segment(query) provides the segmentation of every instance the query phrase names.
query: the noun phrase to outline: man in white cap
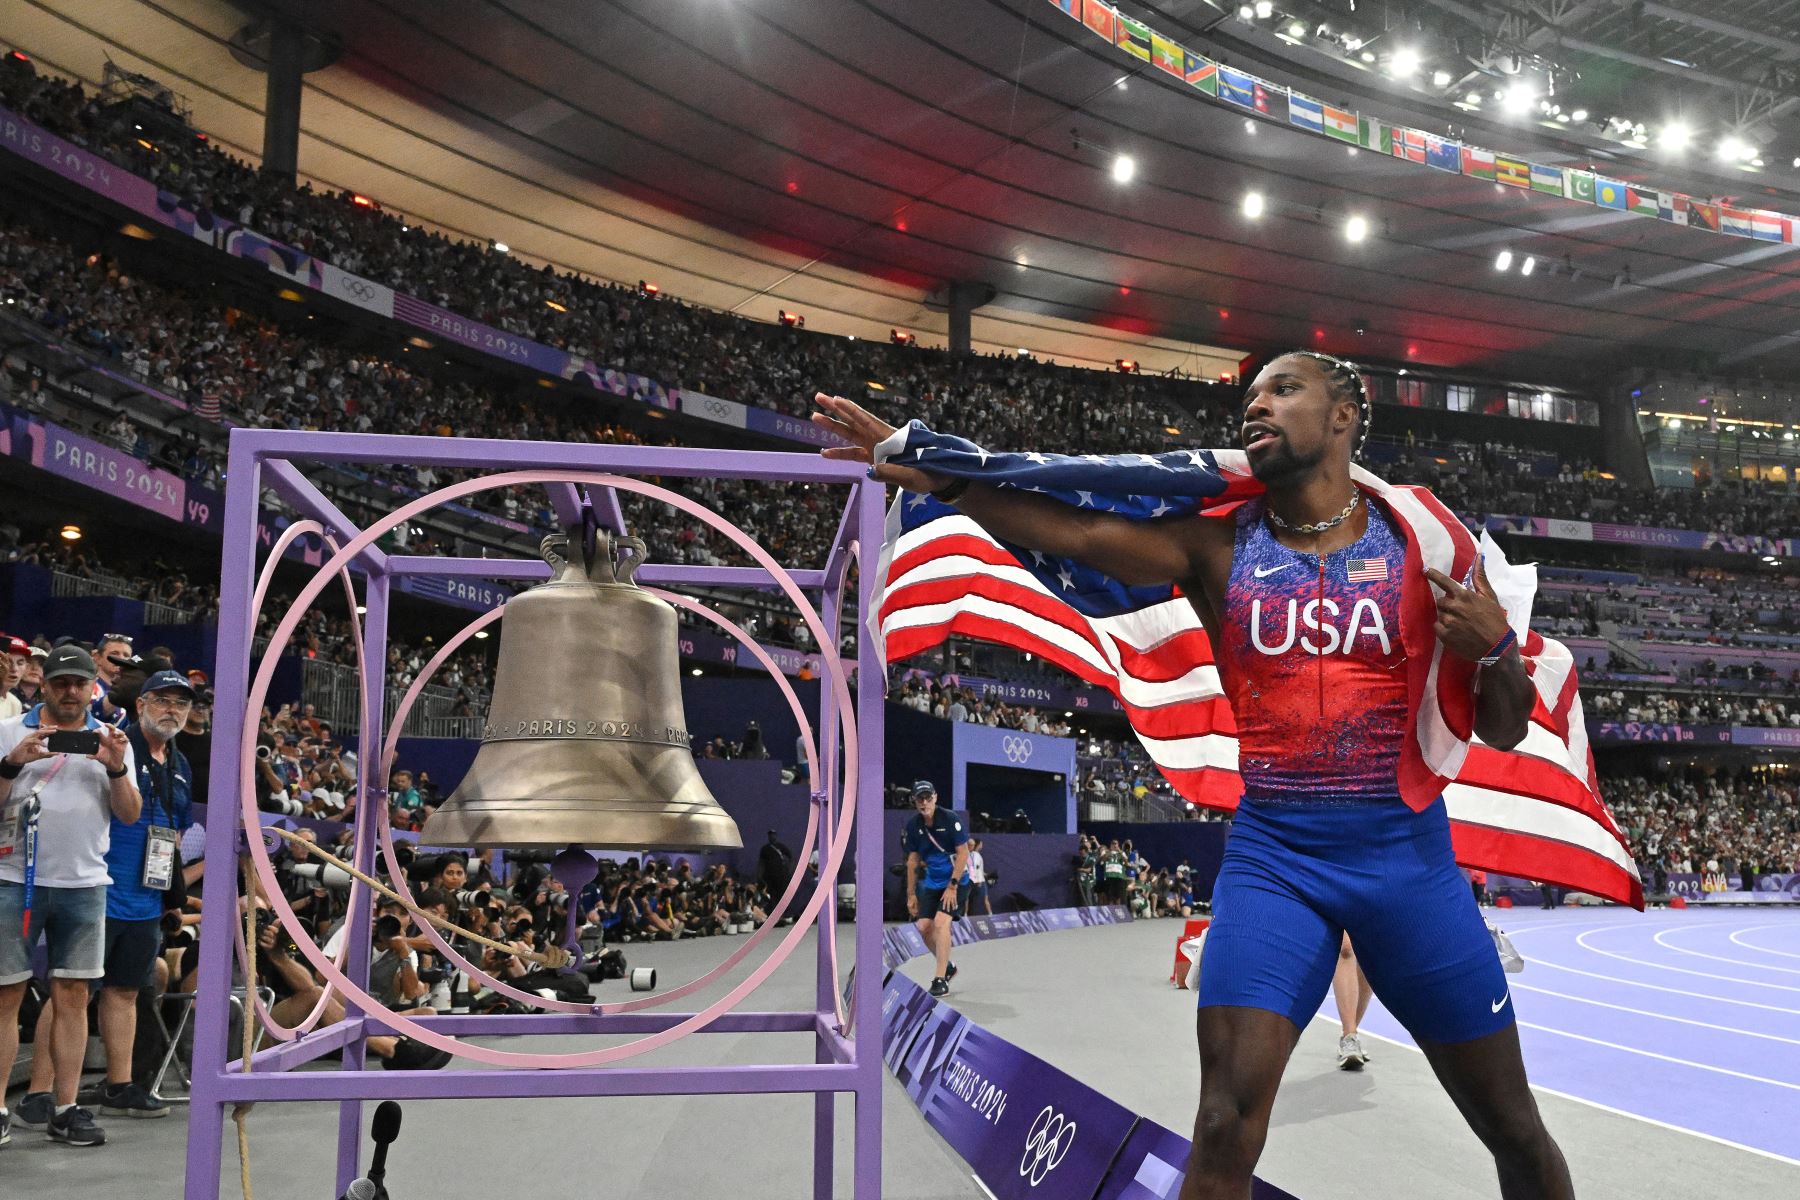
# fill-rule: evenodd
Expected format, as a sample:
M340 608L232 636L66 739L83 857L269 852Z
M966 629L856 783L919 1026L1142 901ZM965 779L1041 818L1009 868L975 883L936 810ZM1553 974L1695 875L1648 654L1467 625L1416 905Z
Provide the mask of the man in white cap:
M54 1099L48 1125L50 1138L75 1146L98 1146L106 1139L90 1112L74 1103L86 1047L88 984L104 975L104 929L111 819L135 823L143 805L134 782L135 763L126 734L91 717L87 707L98 672L91 656L71 643L54 649L44 661L44 702L20 717L0 722L0 994L0 1080L10 1076L18 1048L18 1013L31 968L31 948L41 933L47 939L52 998L68 1019L58 1019L47 1049L54 1059ZM11 1114L0 1108L0 1146L10 1139Z

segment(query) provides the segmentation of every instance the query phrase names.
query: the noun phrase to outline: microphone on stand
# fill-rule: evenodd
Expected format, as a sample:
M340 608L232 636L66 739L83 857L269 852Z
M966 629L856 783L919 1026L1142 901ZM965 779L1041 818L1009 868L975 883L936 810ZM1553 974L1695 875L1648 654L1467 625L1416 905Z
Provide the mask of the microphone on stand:
M399 1104L391 1100L382 1102L377 1108L372 1121L371 1135L377 1146L368 1175L355 1180L338 1200L389 1200L384 1182L386 1157L389 1145L397 1138L401 1123L402 1111Z
M369 1136L375 1139L375 1160L369 1164L369 1182L373 1183L384 1199L387 1195L386 1179L388 1143L400 1136L400 1106L391 1100L384 1100L375 1107L375 1119L369 1123Z

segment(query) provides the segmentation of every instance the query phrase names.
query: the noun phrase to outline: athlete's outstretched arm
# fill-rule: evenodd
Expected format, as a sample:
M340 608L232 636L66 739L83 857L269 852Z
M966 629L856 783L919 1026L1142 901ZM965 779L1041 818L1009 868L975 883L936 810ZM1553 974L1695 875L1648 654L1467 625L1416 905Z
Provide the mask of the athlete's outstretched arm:
M1183 582L1196 576L1202 550L1197 522L1190 519L1130 520L1116 515L1083 511L1036 494L972 483L957 502L957 508L997 538L1029 549L1081 561L1129 585ZM819 394L814 399L822 411L812 415L813 422L852 443L822 451L829 458L873 463L874 447L894 433L896 429L848 399ZM873 478L911 491L929 493L948 487L951 477L914 467L885 463L873 466Z

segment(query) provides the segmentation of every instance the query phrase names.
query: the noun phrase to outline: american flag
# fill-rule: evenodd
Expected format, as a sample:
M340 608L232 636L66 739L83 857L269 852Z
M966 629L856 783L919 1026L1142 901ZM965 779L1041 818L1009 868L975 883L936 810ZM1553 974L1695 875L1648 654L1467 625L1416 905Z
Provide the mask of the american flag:
M1389 579L1387 560L1383 558L1366 559L1359 558L1347 560L1347 583L1370 582L1382 582Z
M217 392L209 391L201 394L194 410L200 416L206 419L216 421L221 418L221 397Z
M952 635L987 640L1037 655L1118 698L1149 756L1178 791L1193 803L1231 810L1241 794L1234 716L1221 686L1209 639L1192 607L1172 585L1129 586L1074 561L1001 543L956 509L916 493L901 493L889 513L872 629L890 664L934 647ZM1468 578L1479 550L1456 517L1424 488L1392 485L1354 466L1356 485L1386 504L1407 537L1400 619L1414 732L1401 751L1400 793L1416 811L1444 795L1460 864L1577 889L1642 908L1642 887L1622 834L1599 797L1571 655L1561 644L1529 631L1519 644L1537 694L1526 738L1512 751L1495 750L1473 737L1475 664L1444 653L1433 632L1435 603L1423 569L1430 564L1453 578ZM1240 450L1202 450L1109 456L996 453L913 422L877 447L877 459L1038 493L1079 508L1142 520L1216 513L1262 491Z

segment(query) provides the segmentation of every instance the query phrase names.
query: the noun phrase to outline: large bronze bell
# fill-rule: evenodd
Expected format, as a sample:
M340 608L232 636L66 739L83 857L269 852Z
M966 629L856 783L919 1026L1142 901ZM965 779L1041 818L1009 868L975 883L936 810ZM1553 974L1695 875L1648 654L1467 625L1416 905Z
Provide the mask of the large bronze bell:
M600 530L591 557L562 534L545 537L541 549L555 576L507 602L493 694L479 752L459 788L424 824L420 840L429 845L520 848L579 845L596 848L717 850L742 847L739 831L700 778L691 753L680 691L676 611L631 580L646 555L642 539L611 536ZM615 565L614 548L631 552Z

